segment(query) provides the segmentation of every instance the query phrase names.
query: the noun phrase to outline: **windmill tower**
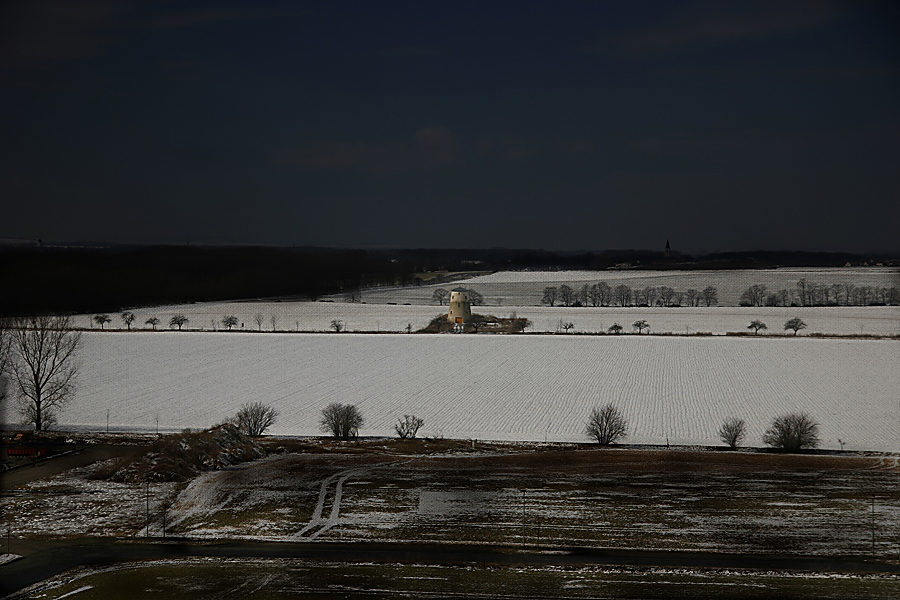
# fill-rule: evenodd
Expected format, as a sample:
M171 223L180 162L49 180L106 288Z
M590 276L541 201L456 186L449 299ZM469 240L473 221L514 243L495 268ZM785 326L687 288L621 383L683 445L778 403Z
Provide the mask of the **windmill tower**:
M468 291L464 288L459 287L452 290L450 296L448 318L449 322L455 325L461 325L467 322L471 319L471 309Z

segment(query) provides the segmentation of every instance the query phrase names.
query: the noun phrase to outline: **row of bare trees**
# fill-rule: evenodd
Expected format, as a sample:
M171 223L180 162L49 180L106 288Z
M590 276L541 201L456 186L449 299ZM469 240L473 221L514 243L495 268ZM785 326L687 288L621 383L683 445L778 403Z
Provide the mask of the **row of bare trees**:
M743 306L856 306L879 305L900 305L900 288L895 286L891 287L858 285L849 282L828 284L813 282L801 277L794 289L769 290L765 285L755 284L748 287L740 296L739 304Z
M818 424L806 413L792 413L776 417L763 436L762 441L769 446L791 452L795 452L804 448L814 448L819 445ZM585 427L585 434L604 446L610 445L627 436L628 424L622 412L614 404L610 404L592 409ZM733 449L737 448L746 436L746 422L742 419L732 417L725 420L718 433L721 440Z
M613 287L604 281L593 284L584 284L578 290L566 284L555 286L544 287L541 303L551 306L579 307L584 306L602 307L615 306L660 306L664 307L679 306L710 306L718 304L718 292L714 286L708 286L701 290L690 288L681 292L669 286L649 286L642 288L632 288L624 283Z
M481 306L485 304L485 300L482 294L473 289L465 289L469 297L469 302L471 306ZM450 292L442 287L434 290L432 297L432 301L436 301L442 306L445 300L449 302Z
M359 430L364 424L364 418L357 406L351 404L331 403L322 410L319 426L322 431L331 435L335 438L345 440L357 438ZM253 402L243 404L232 421L244 434L251 436L260 436L277 421L278 411L272 407L261 402ZM401 439L414 439L425 421L417 416L407 414L402 417L394 427L397 434Z

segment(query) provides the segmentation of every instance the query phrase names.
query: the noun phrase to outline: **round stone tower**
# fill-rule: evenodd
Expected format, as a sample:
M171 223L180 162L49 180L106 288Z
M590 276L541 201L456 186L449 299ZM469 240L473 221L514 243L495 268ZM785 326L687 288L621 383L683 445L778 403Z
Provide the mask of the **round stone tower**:
M467 289L459 287L451 290L449 305L448 320L453 324L462 324L468 322L471 318L471 311L469 295Z

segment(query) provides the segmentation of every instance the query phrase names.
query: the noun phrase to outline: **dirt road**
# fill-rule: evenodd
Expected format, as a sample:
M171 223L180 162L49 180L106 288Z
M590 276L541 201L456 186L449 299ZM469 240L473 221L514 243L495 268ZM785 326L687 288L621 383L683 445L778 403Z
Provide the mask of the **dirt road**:
M24 466L0 473L0 490L16 488L33 481L49 477L71 469L87 465L97 461L111 458L127 456L140 446L99 444L86 446L61 455L40 461L33 466Z

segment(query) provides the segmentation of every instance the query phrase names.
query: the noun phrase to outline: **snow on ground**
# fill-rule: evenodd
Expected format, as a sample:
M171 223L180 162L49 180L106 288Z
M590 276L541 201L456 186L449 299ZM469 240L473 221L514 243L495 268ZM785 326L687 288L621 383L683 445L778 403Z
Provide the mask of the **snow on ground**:
M273 405L281 414L272 434L317 435L321 408L332 402L357 404L366 420L360 434L394 436L393 426L403 414L415 414L426 421L421 434L465 439L583 441L584 420L592 407L613 401L630 421L628 443L719 444L716 432L726 416L744 417L748 425L747 445L761 445L760 437L775 415L805 410L821 423L822 447L854 449L900 451L900 344L897 340L723 337L587 336L327 334L142 333L84 333L78 394L61 416L61 424L103 429L109 409L111 427L154 430L158 417L160 429L204 428L233 416L243 402L260 401Z
M802 335L814 333L844 335L900 335L900 306L866 307L755 307L631 308L612 307L602 308L587 307L579 308L536 306L488 306L473 308L476 313L506 317L513 312L532 321L531 331L557 331L560 322L573 322L575 332L605 331L616 321L631 332L631 324L640 319L647 320L655 333L746 332L750 320L760 319L769 327L764 333L783 333L784 322L797 315L808 325ZM235 315L239 320L237 331L273 331L271 317L276 316L275 330L280 332L311 331L330 331L331 320L341 320L348 331L385 332L402 332L409 324L414 331L426 326L432 318L447 311L447 306L427 306L322 302L222 302L169 306L135 310L136 329L145 330L148 317L157 316L162 322L158 329L169 331L168 320L175 314L183 314L189 318L186 330L222 330L221 320L227 315ZM74 317L78 327L91 328L91 314ZM105 329L115 329L122 326L120 319L112 314L113 322ZM258 326L255 320L257 313L263 316L263 326Z
M395 302L399 303L428 304L435 288L451 289L458 286L469 287L481 293L489 306L540 306L544 287L565 284L577 290L583 285L604 281L613 287L624 284L636 289L652 286L668 286L682 293L690 288L701 290L707 286L716 286L720 305L737 306L743 291L753 284L765 285L771 293L782 289L795 290L799 280L830 286L836 283L883 288L900 287L900 269L893 267L856 267L852 268L786 268L780 269L663 271L641 270L567 271L503 271L451 283L405 288L383 288L363 291L362 299L372 303Z
M149 504L151 519L161 512L161 506L174 499L179 487L177 483L152 483L147 486L91 479L90 475L105 462L77 468L61 474L32 482L20 488L5 490L0 502L0 512L7 516L13 537L55 536L113 535L125 537L145 534L146 516ZM158 533L151 530L152 536Z
M888 287L900 287L900 269L889 267L867 267L863 268L782 269L686 271L637 271L633 270L585 271L499 272L462 281L455 285L474 288L484 295L488 302L503 298L506 303L539 304L545 286L566 284L577 290L583 285L605 281L612 287L622 284L638 289L650 286L668 286L682 293L690 288L701 290L708 286L716 286L720 305L737 306L741 295L750 286L756 284L765 285L771 294L782 289L795 290L799 279L805 279L810 283L828 285L849 283L855 286Z

